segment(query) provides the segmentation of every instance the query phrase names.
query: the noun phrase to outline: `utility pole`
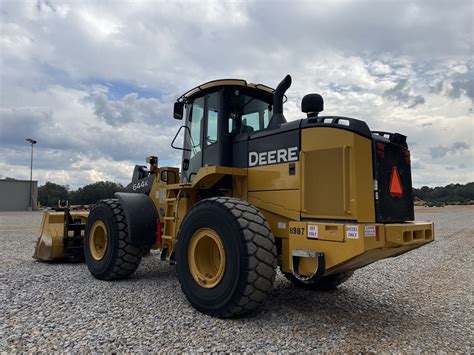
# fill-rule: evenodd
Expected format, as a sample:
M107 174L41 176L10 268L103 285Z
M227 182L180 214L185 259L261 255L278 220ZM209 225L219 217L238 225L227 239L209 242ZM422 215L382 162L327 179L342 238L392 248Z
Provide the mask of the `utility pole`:
M31 145L31 151L30 170L30 182L29 201L29 210L33 210L33 206L32 188L32 175L33 157L33 149L34 145L38 142L35 140L30 138L26 138L26 141L30 143Z

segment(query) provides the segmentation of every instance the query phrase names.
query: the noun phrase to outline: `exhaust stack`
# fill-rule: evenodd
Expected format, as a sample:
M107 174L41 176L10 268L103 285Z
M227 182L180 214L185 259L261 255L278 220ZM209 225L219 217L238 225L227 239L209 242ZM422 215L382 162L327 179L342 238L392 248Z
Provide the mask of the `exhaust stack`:
M278 85L274 93L273 100L273 114L269 124L268 128L276 128L280 125L287 122L285 117L283 113L283 101L284 95L287 90L291 85L292 79L290 75L287 75Z

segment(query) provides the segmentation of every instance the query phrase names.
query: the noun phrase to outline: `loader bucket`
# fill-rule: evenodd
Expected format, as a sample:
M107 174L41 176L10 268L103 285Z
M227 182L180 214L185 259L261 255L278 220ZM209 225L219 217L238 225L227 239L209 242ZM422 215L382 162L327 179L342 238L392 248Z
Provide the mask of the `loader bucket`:
M42 261L61 260L59 259L79 260L83 259L83 241L86 224L89 212L87 211L76 211L70 212L67 208L61 211L44 212L41 226L40 235L37 241L33 258Z

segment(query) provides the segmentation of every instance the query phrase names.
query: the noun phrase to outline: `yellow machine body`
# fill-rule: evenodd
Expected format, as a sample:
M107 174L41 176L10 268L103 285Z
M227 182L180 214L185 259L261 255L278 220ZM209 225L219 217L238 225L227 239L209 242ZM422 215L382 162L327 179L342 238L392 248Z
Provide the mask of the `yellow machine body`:
M374 186L372 166L372 150L370 140L347 131L331 128L313 128L302 131L302 145L299 161L295 162L295 175L289 175L289 163L262 166L243 169L213 166L201 168L191 183L164 183L157 177L151 196L158 210L163 209L166 213L163 219L163 244L154 246L160 248L166 247L168 258L172 255L181 223L189 210L198 200L199 191L208 189L226 176L232 176L232 190L222 191L224 196L235 197L249 202L260 210L270 225L273 235L281 246L278 258L282 272L292 273L293 251L315 251L325 253L325 275L357 269L381 259L399 255L433 241L434 229L432 222L413 222L384 224L376 222L374 200ZM313 274L317 266L316 256L307 255L301 258L299 268L302 275Z
M248 167L202 166L191 181L183 183L178 167L157 167L153 174L152 185L148 194L156 209L161 230L152 248L162 250L162 259L172 260L181 224L191 208L202 199L202 193L218 185L221 180L226 179L232 182L218 191L219 196L234 197L248 202L259 210L269 224L278 248L278 264L284 273L294 273L294 264L297 259L299 272L303 276L314 274L318 267L318 255L324 254L325 264L324 275L354 270L381 259L399 255L433 241L434 237L433 223L428 222L378 223L376 215L377 185L374 179L374 147L371 139L347 130L331 126L319 127L301 129L300 147L296 161ZM43 218L41 233L35 252L35 259L50 260L64 257L64 230L65 212L46 212ZM215 82L189 92L188 96L196 95L201 90L221 85L245 86L258 90L258 86L240 81L231 80ZM88 212L74 212L72 217L86 224ZM259 89L272 93L268 87Z

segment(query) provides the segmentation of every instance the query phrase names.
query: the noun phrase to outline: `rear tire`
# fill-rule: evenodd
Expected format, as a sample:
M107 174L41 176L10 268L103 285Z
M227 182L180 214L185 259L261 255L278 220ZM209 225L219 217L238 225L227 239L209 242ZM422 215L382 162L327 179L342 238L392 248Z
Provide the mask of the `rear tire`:
M108 281L126 278L135 272L139 265L144 252L143 249L132 244L127 241L128 233L128 227L126 218L120 202L116 199L101 200L93 209L90 214L87 223L84 241L84 250L85 260L89 270L95 278Z
M328 291L335 290L338 286L346 281L353 275L354 271L346 271L348 272L343 272L329 275L324 277L320 280L316 282L312 283L305 283L297 279L290 273L284 273L285 277L295 285L295 286L307 289L323 291Z
M236 198L218 197L203 200L195 205L187 214L180 228L176 249L177 272L181 287L188 301L198 310L209 315L224 318L246 313L255 310L265 300L273 285L276 272L277 251L274 237L267 222L259 210L247 202ZM202 275L203 280L195 275Z

